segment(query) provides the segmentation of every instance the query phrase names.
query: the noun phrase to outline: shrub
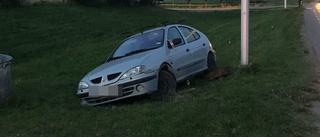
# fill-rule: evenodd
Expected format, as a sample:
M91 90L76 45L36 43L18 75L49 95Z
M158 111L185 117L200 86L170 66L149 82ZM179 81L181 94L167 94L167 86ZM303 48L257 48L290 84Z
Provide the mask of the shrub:
M0 9L5 8L21 8L22 6L22 0L0 0Z
M153 6L155 4L155 0L71 0L74 2L78 4L83 6L94 7L114 6L137 6L141 5L146 6Z

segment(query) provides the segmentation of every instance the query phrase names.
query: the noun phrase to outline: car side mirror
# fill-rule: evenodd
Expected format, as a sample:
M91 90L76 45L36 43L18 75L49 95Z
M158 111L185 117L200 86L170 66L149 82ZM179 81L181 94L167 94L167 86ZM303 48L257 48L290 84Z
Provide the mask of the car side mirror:
M177 38L175 39L174 39L171 41L167 39L167 44L169 49L175 48L173 47L176 45L182 44L180 43L182 42L181 38Z
M182 41L181 38L175 38L177 39L173 39L172 43L175 45L177 45L181 44Z

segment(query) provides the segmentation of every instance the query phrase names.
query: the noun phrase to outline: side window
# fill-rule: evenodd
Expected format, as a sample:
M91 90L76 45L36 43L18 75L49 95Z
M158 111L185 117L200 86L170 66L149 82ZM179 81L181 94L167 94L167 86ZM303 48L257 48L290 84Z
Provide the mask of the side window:
M192 42L196 40L200 39L200 35L196 32L195 31L192 35L191 33L193 30L189 28L180 26L179 28L182 33L183 33L184 37L189 37L186 39L188 43Z
M185 44L183 39L181 35L177 29L176 27L171 27L170 29L169 27L167 39L171 41L172 41L177 38L180 38L181 39L181 43L178 45L174 45L177 46L184 45Z
M200 39L200 35L196 32L193 34L196 40Z

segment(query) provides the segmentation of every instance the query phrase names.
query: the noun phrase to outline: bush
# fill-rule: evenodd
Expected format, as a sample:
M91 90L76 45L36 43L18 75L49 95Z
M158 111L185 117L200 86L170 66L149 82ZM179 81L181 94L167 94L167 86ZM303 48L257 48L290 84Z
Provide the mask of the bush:
M73 0L74 2L83 6L93 7L97 7L114 6L136 6L140 5L149 6L156 4L153 2L156 0Z
M229 5L239 5L241 2L241 0L220 0L221 5L222 4Z
M22 6L22 0L0 0L0 9L5 8L21 8Z
M155 0L140 0L139 4L141 5L148 6L154 6L155 4Z
M74 2L80 5L90 7L101 7L106 6L108 5L108 1L104 0L73 0Z

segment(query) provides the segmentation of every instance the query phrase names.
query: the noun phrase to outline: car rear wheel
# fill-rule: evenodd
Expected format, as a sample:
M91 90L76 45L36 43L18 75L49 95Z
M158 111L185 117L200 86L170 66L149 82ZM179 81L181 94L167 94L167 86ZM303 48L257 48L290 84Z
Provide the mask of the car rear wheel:
M207 67L208 67L207 71L210 72L217 70L217 67L214 54L213 53L209 53L207 59Z
M168 71L161 70L159 73L158 86L158 90L150 94L150 98L155 101L159 101L169 99L169 97L173 95L175 92L177 85L176 81L174 77L171 73L167 72Z

